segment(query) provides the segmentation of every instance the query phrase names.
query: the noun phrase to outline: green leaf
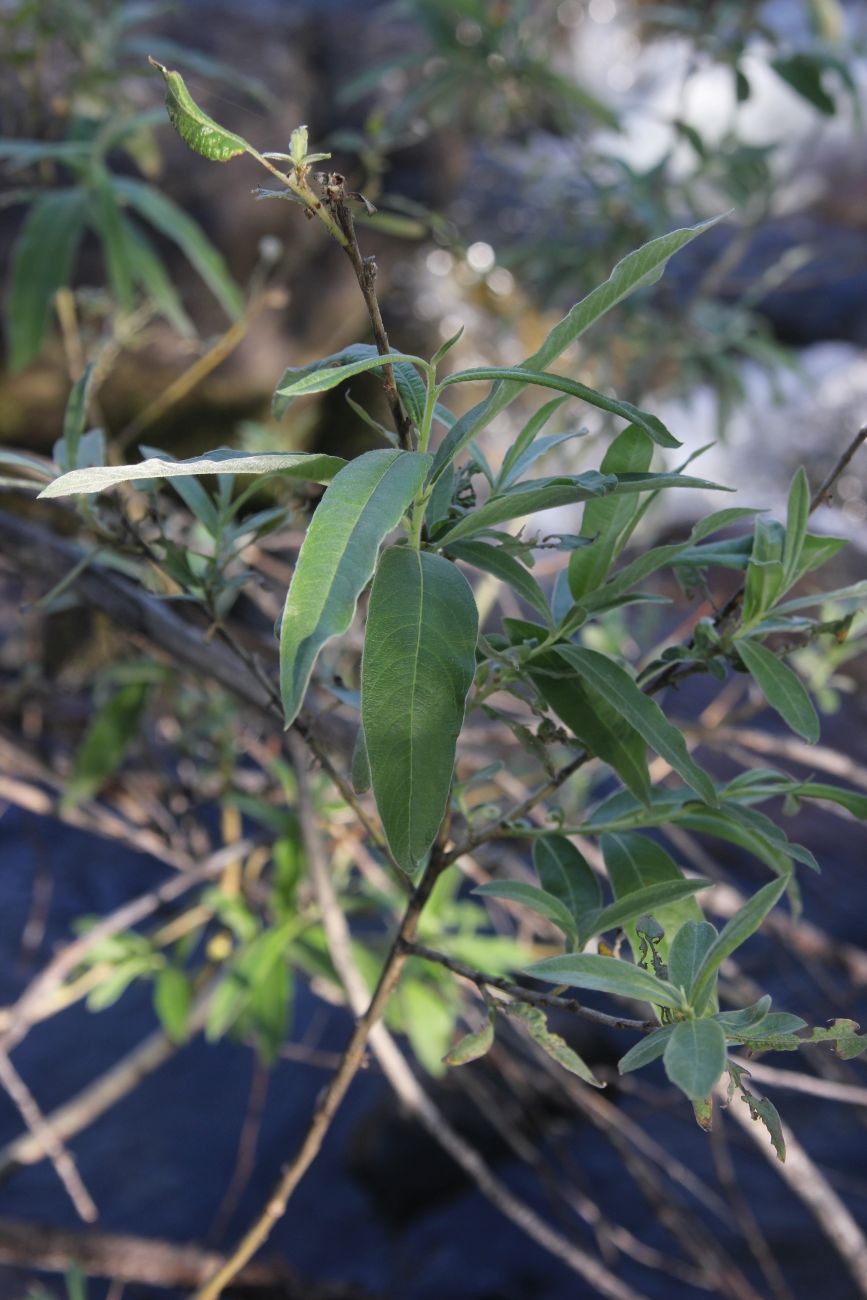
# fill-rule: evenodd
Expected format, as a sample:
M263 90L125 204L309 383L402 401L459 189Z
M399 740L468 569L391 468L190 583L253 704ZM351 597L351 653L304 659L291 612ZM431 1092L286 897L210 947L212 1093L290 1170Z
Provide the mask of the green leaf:
M519 476L518 466L522 458L553 414L569 399L566 395L550 400L537 410L529 419L514 442L508 449L504 457L500 471L495 482L495 489L499 490L507 486Z
M690 756L682 734L669 722L656 702L642 692L628 673L605 655L595 651L573 646L563 646L558 652L574 669L583 682L607 698L611 704L644 739L650 747L671 766L704 802L714 806L718 802L713 783Z
M567 377L520 367L480 367L454 373L443 380L443 387L460 383L489 381L498 382L507 381L512 384L541 386L563 392L607 412L618 416L637 426L659 445L665 447L677 447L681 445L658 418L641 410L628 402L609 397L589 387Z
M73 470L54 480L40 493L40 497L57 497L102 491L123 482L208 474L251 474L260 475L280 472L288 477L327 484L347 463L338 457L308 453L284 453L242 454L229 449L221 449L201 456L179 461L151 457L135 464L120 466L100 466Z
M682 1021L675 1025L674 1030L665 1047L663 1061L668 1079L683 1091L690 1100L700 1101L708 1097L725 1069L726 1059L725 1037L722 1028L712 1019Z
M675 1028L674 1024L667 1024L653 1031L640 1040L618 1061L618 1073L625 1074L640 1069L658 1059L662 1056Z
M718 937L706 953L697 973L693 984L688 991L690 1000L694 1008L700 1012L706 1004L716 973L723 962L753 934L757 931L765 918L782 896L788 884L788 877L781 877L770 882L749 899L727 923Z
M716 928L710 922L689 920L682 924L672 939L668 954L668 976L672 983L687 992L691 989L703 961L718 936Z
M121 227L129 252L129 260L135 281L160 314L182 338L195 337L196 330L183 307L179 296L162 260L145 234L133 221L122 214Z
M149 693L147 684L135 682L122 687L110 697L90 722L74 761L72 773L63 797L63 805L67 808L72 807L96 794L104 783L115 773L122 761L128 747L138 730Z
M859 1027L857 1023L850 1019L835 1019L829 1029L814 1028L811 1037L806 1042L834 1041L836 1048L836 1054L844 1060L853 1059L867 1051L867 1035L856 1033Z
M37 198L30 208L12 252L5 320L9 352L9 369L13 372L20 370L36 358L42 346L55 293L68 283L73 262L84 232L88 197L83 189L64 189L49 192Z
M135 178L113 175L111 179L112 187L120 199L128 204L148 223L176 244L232 320L236 318L245 310L243 294L231 276L223 258L206 236L199 225L181 209L157 189Z
M550 612L545 593L526 568L500 547L479 541L467 541L448 545L445 549L455 558L463 561L482 571L490 574L508 585L546 620L550 621Z
M224 162L245 152L255 153L251 146L241 137L220 126L195 103L179 73L168 69L151 57L148 61L162 73L166 86L166 109L170 120L176 131L190 148L210 160Z
M126 314L132 311L135 301L133 274L129 246L124 236L121 212L115 195L104 172L98 176L91 195L91 221L100 240L110 287L118 309Z
M751 1050L760 1050L759 1042L772 1044L788 1038L796 1048L807 1040L792 1037L806 1027L806 1022L800 1017L784 1012L770 1012L754 1023L732 1028L723 1022L724 1026L730 1034L749 1044Z
M578 849L565 836L550 834L535 839L533 846L533 863L542 887L545 892L561 901L573 921L572 929L577 930L585 913L596 910L602 902L602 892L598 876L590 867Z
M288 367L283 374L272 399L272 413L275 419L281 419L295 398L285 395L285 390L291 388L298 380L323 370L333 369L364 360L370 360L372 369L377 369L383 362L375 359L380 356L376 347L370 344L353 344L335 353L301 367ZM389 353L389 361L392 365L396 386L407 413L417 426L421 423L426 394L425 386L412 363L392 361L398 353Z
M602 836L600 845L615 899L627 899L655 885L669 884L683 881L683 874L668 853L658 844L644 835L633 833L609 833ZM689 921L700 922L704 919L700 906L694 898L688 897L654 909L653 915L664 931L664 937L654 946L661 962L667 962L672 940L681 926ZM625 929L635 959L638 963L643 960L642 943L633 924L626 924Z
M654 883L626 895L604 909L585 917L581 927L581 940L586 943L589 938L620 927L644 914L651 913L655 918L658 910L682 901L707 888L710 882L703 879L686 880L681 879Z
M822 77L827 68L825 62L809 52L799 52L792 55L772 60L770 65L780 78L802 98L824 115L833 116L836 112L836 102L823 85Z
M421 485L431 459L423 454L388 450L369 451L342 468L327 489L308 527L285 603L281 629L281 687L287 727L299 712L316 659L324 643L348 630L359 596L373 574L380 545L399 521ZM365 720L369 756L371 752L371 735Z
M766 1018L771 1005L771 999L769 995L765 995L760 1000L748 1007L743 1009L716 1013L714 1019L723 1026L724 1030L739 1033L752 1027L758 1027Z
M811 699L795 672L758 641L744 638L736 641L737 650L749 672L768 702L780 715L789 727L809 743L816 744L820 735L820 723Z
M567 986L599 991L673 1008L681 1007L680 993L671 984L623 960L596 954L567 954L539 961L525 969L534 978Z
M784 539L784 530L777 522L758 519L755 524L752 550L746 574L743 608L743 626L748 627L759 621L766 612L772 608L784 589L784 573L782 560Z
M64 417L62 440L62 469L71 469L77 467L79 446L86 427L87 419L87 411L90 388L94 373L94 364L90 363L73 386L68 399Z
M496 898L519 903L556 924L570 939L575 939L577 930L575 920L566 905L558 898L542 889L524 882L504 880L487 883L474 888L472 893L479 896Z
M477 1031L469 1033L461 1038L451 1049L443 1059L444 1063L451 1066L461 1066L482 1058L490 1049L494 1042L495 1030L495 1015L490 1009L487 1018L483 1026Z
M574 551L569 559L568 578L570 591L576 601L597 589L604 581L618 550L618 544L640 507L639 502L628 496L616 496L588 502L583 513L581 535L594 540L591 547ZM599 470L604 474L648 472L653 454L653 443L636 425L629 425L611 442Z
M377 352L375 355L341 365L322 367L308 371L299 378L286 386L277 389L275 396L283 398L293 399L301 396L323 392L336 387L350 377L374 369L382 369L383 359ZM425 366L424 360L411 354L389 353L389 361L406 363Z
M782 558L784 574L784 586L787 588L795 582L799 573L800 559L807 531L810 509L810 492L808 480L804 468L800 467L794 476L791 484L788 498L786 530Z
M357 794L362 794L369 790L371 785L371 775L363 726L359 726L356 735L351 764L351 778L353 788Z
M167 966L156 974L154 988L154 1008L162 1026L169 1038L176 1043L183 1043L188 1035L188 1023L192 1000L192 989L189 978L179 967Z
M471 588L457 568L439 555L393 546L382 555L371 593L361 672L361 711L374 795L394 860L409 873L421 863L434 840L447 805L453 773L456 742L463 722L466 700L475 673L478 614ZM412 457L413 483L417 489L429 461L412 453L402 453L402 462ZM371 455L394 457L394 453L367 453Z
M562 1037L549 1029L544 1013L537 1008L518 1002L513 1002L508 1005L508 1013L525 1023L530 1038L549 1056L564 1068L592 1086L603 1089L606 1085L597 1078L584 1061L565 1041Z
M580 475L569 477L555 477L528 481L518 484L499 495L493 495L481 506L467 514L438 539L439 545L448 546L458 540L494 527L500 523L564 505L582 502L614 490L617 480L612 476L603 476L594 470Z
M597 320L613 307L639 288L653 284L661 275L669 258L681 248L716 223L716 218L688 228L676 230L651 241L618 262L607 281L585 297L551 330L539 349L522 363L521 370L543 371ZM438 449L431 476L436 478L445 466L522 391L523 384L505 382L499 385L484 399L457 421Z
M205 1031L208 1042L217 1041L246 1013L260 988L267 983L276 965L285 961L287 946L297 919L293 919L278 927L263 931L241 949L233 959L230 968L215 989L209 1010Z
M528 662L527 667L531 680L545 702L568 727L588 751L610 765L639 800L646 803L650 795L650 781L647 766L645 741L604 693L577 679L571 666L557 649L536 656Z

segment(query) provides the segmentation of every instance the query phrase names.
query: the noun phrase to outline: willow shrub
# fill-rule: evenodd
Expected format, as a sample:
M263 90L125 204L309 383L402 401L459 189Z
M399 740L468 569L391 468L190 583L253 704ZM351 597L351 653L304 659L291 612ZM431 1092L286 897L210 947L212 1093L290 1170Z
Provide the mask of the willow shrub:
M656 695L686 674L745 672L789 728L811 744L819 738L819 718L802 680L768 640L781 633L798 644L846 632L847 618L824 624L808 612L828 599L856 601L867 584L792 599L791 588L838 553L843 540L810 533L811 495L803 469L792 480L785 523L768 521L749 508L725 507L701 520L683 540L621 559L645 510L664 492L718 487L683 472L651 469L656 449L677 449L679 442L656 416L551 370L562 353L611 308L661 276L669 259L711 224L706 222L656 239L620 260L606 281L576 304L521 365L442 372L455 335L431 359L362 343L281 376L273 399L278 418L300 396L324 392L367 370L382 376L399 417L392 444L352 459L301 453L247 456L222 450L184 462L152 457L124 466L83 464L75 434L68 434L61 456L67 469L41 493L46 497L99 493L120 482L212 474L281 475L328 485L307 527L279 626L281 692L287 728L299 718L322 648L348 631L363 593L370 588L360 680L360 726L352 767L357 791L372 790L390 865L416 882L494 836L531 837L537 884L496 879L475 894L520 903L559 928L564 952L526 967L526 978L639 1004L646 1028L619 1060L622 1073L659 1059L707 1127L713 1090L727 1072L784 1157L779 1119L772 1103L751 1094L728 1049L791 1051L806 1042L831 1040L842 1057L859 1055L867 1041L847 1019L811 1032L796 1014L772 1009L768 995L748 1006L719 1010L720 966L748 942L787 892L797 907L796 871L818 863L758 807L771 800L832 800L863 819L867 798L843 788L752 768L721 784L700 766ZM549 779L534 797L541 803L590 758L608 766L619 787L578 826L541 830L523 818L534 798L505 817L452 841L463 810L454 793L456 747L467 711L476 708L518 731L548 767ZM261 153L205 115L178 74L162 67L171 122L192 150L217 162L248 153L265 167L281 186L260 193L298 203L354 256L356 247L341 176L311 170L328 156L308 152L307 128L294 130L288 153ZM610 610L651 599L641 584L665 570L692 584L720 567L741 573L743 586L717 618L700 621L689 644L670 647L638 673L622 655L591 648L583 632ZM687 877L646 829L678 826L738 845L766 866L770 879L719 929L705 918L699 898L709 881ZM536 461L564 436L543 433L547 420L568 400L599 407L621 425L595 471L532 478ZM584 505L581 534L559 540L564 563L550 596L532 575L533 545L513 525L531 515L578 502ZM525 425L495 472L475 440L528 387L552 393ZM481 633L474 593L457 560L510 586L530 617L504 617L500 630ZM589 1066L547 1028L540 1011L523 1009L535 1039L590 1084L598 1084ZM503 1004L490 999L486 1024L453 1047L448 1062L461 1065L489 1049ZM600 880L568 836L598 837L608 879ZM534 733L489 701L503 691L531 706ZM483 384L486 394L458 418L447 403L457 386ZM664 759L681 784L654 785L648 769L648 750ZM359 281L371 305L373 276L369 263L359 263ZM210 498L189 492L186 502L196 514ZM478 500L472 478L487 480Z

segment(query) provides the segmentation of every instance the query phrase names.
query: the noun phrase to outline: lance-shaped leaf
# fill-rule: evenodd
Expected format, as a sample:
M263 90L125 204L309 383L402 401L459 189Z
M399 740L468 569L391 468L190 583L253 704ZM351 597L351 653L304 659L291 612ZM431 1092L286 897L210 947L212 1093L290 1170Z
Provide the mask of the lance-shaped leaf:
M483 505L469 513L438 539L439 543L446 546L461 539L494 527L503 522L564 505L582 502L614 490L617 482L614 476L601 474L596 471L588 471L580 475L547 478L520 483L502 494L490 497Z
M722 1027L712 1019L682 1020L675 1027L665 1047L663 1061L668 1078L692 1100L700 1101L709 1096L725 1068L726 1060L725 1036Z
M285 370L272 399L272 413L275 419L281 419L293 401L295 396L284 392L299 380L318 371L340 367L359 361L371 359L373 368L377 367L378 350L373 344L353 344L337 352L300 367L289 367ZM424 384L413 365L407 362L394 362L395 353L390 353L389 362L392 366L396 385L402 401L413 423L421 424L426 393Z
M710 882L703 879L679 879L659 882L642 888L621 898L607 907L585 916L581 925L581 939L585 944L589 938L623 926L644 914L652 913L655 917L658 910L682 901L707 888Z
M447 546L449 554L493 576L507 584L546 620L550 621L550 611L544 591L524 566L502 548L479 541L467 541Z
M319 483L328 483L347 463L340 457L307 453L285 453L241 454L229 449L221 449L201 456L178 461L152 457L137 463L123 466L98 466L73 470L57 478L39 494L43 497L58 497L103 491L122 482L212 474L247 474L260 475L280 472L289 477Z
M526 972L535 978L562 985L599 991L673 1008L681 1007L681 997L678 990L665 980L661 980L641 968L616 958L594 954L566 954L537 962L526 968Z
M112 175L111 180L112 187L122 202L132 207L143 219L176 244L230 317L234 319L243 312L244 300L241 291L230 275L222 256L206 236L200 226L179 207L153 186L134 178Z
M780 715L790 728L810 743L817 743L820 733L819 720L812 702L804 686L794 671L761 643L751 639L741 639L736 642L739 654L749 672L768 702Z
M574 844L563 835L551 834L536 838L533 847L533 862L543 890L559 899L571 916L576 929L580 926L581 918L601 905L602 893L599 879Z
M545 702L570 729L589 752L611 766L634 795L644 803L648 802L651 789L647 766L645 741L635 728L631 726L604 693L577 679L571 666L558 650L547 651L531 659L527 666L531 680Z
M577 550L569 557L568 584L573 598L578 601L601 586L640 505L638 500L626 495L589 502L583 512L581 535L593 541L591 546ZM648 472L653 454L653 443L636 425L630 425L617 436L607 450L600 467L601 473L610 474Z
M487 381L501 382L506 381L549 388L582 400L597 408L618 416L637 426L659 445L666 447L678 447L680 443L657 417L642 411L629 402L610 397L567 377L520 367L479 367L451 374L443 383L443 387L459 383Z
M161 72L166 85L166 111L175 130L192 150L211 160L224 162L245 152L255 152L246 140L220 126L196 104L179 73L168 69L150 56L149 62Z
M519 903L556 924L570 939L575 939L577 930L576 923L569 910L560 899L544 890L525 882L504 880L492 882L478 886L472 891L474 894Z
M38 197L30 208L13 249L5 314L10 370L17 371L30 363L39 353L48 324L52 301L57 290L66 284L84 231L88 197L82 189L64 189L49 192Z
M391 530L396 527L419 488L430 463L430 457L414 452L376 450L366 453L344 467L329 486L313 516L300 551L282 616L280 656L281 689L287 726L297 717L319 650L331 639L345 632L350 624L360 595L373 574L380 545ZM370 735L366 721L364 727L370 757Z
M483 1026L477 1031L468 1033L457 1042L443 1059L443 1063L452 1066L461 1066L478 1060L488 1052L493 1044L495 1035L495 1013L491 1009Z
M716 805L717 797L712 781L690 756L682 734L669 722L656 702L642 692L628 673L604 654L576 646L561 646L557 651L575 670L579 677L591 688L606 696L609 702L644 739L682 778L707 804Z
M466 699L475 672L478 614L471 588L457 568L439 555L395 546L383 554L372 589L362 662L361 709L372 787L388 843L397 864L411 873L423 860L435 838L447 804L453 772L456 743L463 721ZM429 460L418 456L424 473Z
M687 228L676 230L651 241L618 262L608 279L579 302L550 332L539 349L522 363L521 369L543 371L595 322L609 310L639 288L653 284L660 276L669 258L680 249L716 222L717 218ZM505 381L456 422L438 450L432 472L435 478L454 457L465 446L520 394L524 385Z
M640 1069L661 1057L675 1028L672 1023L655 1030L640 1040L618 1061L618 1073L625 1074Z
M727 923L714 943L707 952L699 968L689 994L692 1005L700 1012L706 1004L717 971L724 961L759 928L763 920L780 899L788 884L788 877L781 877L770 882L749 899Z
M682 924L672 939L668 955L668 976L672 983L686 991L691 989L703 961L718 936L716 928L710 922L689 920Z
M364 372L382 367L387 359L388 364L405 363L416 365L425 365L423 359L412 354L390 353L386 360L377 353L373 355L335 366L319 367L312 370L308 370L299 377L285 386L278 389L275 395L289 400L302 396L327 391L337 386L347 379Z
M576 1075L592 1086L603 1089L606 1085L595 1076L588 1065L566 1042L562 1037L549 1029L544 1013L537 1008L516 1001L507 1005L508 1013L524 1022L530 1037L544 1052L569 1072Z

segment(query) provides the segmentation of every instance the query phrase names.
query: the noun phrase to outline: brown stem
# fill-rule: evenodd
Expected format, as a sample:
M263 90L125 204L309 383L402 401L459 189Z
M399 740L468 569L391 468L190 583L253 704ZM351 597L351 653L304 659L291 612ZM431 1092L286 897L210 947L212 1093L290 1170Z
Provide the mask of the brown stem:
M344 178L338 173L332 173L326 179L323 189L326 204L345 238L344 249L351 263L366 305L378 353L383 356L389 355L390 347L375 288L377 268L373 256L363 257L359 246L352 213L347 200ZM395 427L402 447L412 451L414 444L411 422L405 412L397 389L392 365L384 365L382 369L386 394Z
M481 990L494 987L507 994L514 1000L533 1006L565 1011L597 1024L612 1028L631 1030L643 1033L658 1027L656 1022L617 1017L588 1008L573 999L537 992L503 978L489 976L448 955L417 943L404 944L405 949L409 954L438 964L476 985Z

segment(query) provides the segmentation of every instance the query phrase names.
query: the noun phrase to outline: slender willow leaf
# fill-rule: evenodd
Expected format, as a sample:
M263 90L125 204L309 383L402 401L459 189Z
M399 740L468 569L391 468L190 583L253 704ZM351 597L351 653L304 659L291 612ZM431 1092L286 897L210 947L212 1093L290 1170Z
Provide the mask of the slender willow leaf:
M700 1012L705 1006L715 975L722 963L758 929L764 919L780 899L788 884L788 879L784 877L770 882L749 899L739 911L729 920L712 946L705 955L689 993L692 1005Z
M288 367L283 374L272 399L272 413L275 419L281 419L295 398L285 395L284 391L300 379L321 370L338 367L379 356L377 348L371 344L353 344L335 353L301 367ZM425 398L425 387L413 365L406 362L394 362L390 359L398 354L390 353L389 358L392 365L397 389L411 420L417 425L421 422Z
M791 729L810 743L816 743L820 735L820 723L814 707L806 690L795 672L757 640L741 639L736 642L739 655L768 702L780 715Z
M584 1061L565 1041L562 1037L549 1029L544 1013L537 1008L517 1002L509 1004L509 1014L525 1022L530 1037L544 1052L564 1068L594 1087L602 1088L606 1085L596 1077Z
M522 458L556 410L568 400L568 396L564 395L548 402L532 415L513 444L509 448L504 457L500 472L495 483L497 490L506 487L518 477L520 472L518 468Z
M508 585L523 599L548 621L551 615L545 593L526 568L501 548L479 541L466 541L447 546L448 553L482 571L490 574Z
M490 1049L494 1042L495 1030L495 1017L493 1012L489 1011L487 1020L480 1030L467 1034L459 1040L443 1059L445 1064L456 1067L470 1063L483 1057Z
M581 853L565 836L551 834L536 838L533 848L533 863L543 889L560 900L573 920L573 928L577 930L585 913L595 910L601 905L602 893L598 876L589 866Z
M309 394L324 392L336 387L350 377L374 369L381 369L384 359L378 354L337 366L322 367L308 372L288 385L277 390L276 396L290 399ZM415 365L425 365L423 359L410 354L395 353L389 355L389 360L393 356L395 362L409 363Z
M593 546L573 552L569 559L568 582L573 598L577 601L601 586L618 551L618 544L640 506L637 500L624 495L588 502L584 510L581 531L582 536L593 539ZM599 470L604 474L648 472L653 454L653 442L636 425L630 425L615 438L605 454Z
M606 697L611 704L644 739L682 778L707 804L714 805L718 802L713 783L689 755L683 736L667 719L655 701L643 693L624 669L599 652L573 646L563 646L557 651L574 669L583 682Z
M122 482L207 474L267 474L279 472L289 477L320 483L329 483L347 463L338 457L306 453L239 454L227 448L182 461L166 460L154 457L127 466L100 466L73 470L57 478L42 491L41 497L57 497L103 491Z
M765 995L755 1003L748 1007L738 1010L717 1013L714 1018L727 1031L739 1032L753 1027L757 1028L767 1017L771 1004L771 999L770 995Z
M111 184L118 197L129 205L147 222L176 244L231 318L240 316L244 308L244 300L241 291L230 275L223 258L195 221L157 189L135 178L112 175Z
M575 939L577 932L576 924L569 910L560 899L542 889L524 882L503 880L491 882L477 887L471 892L476 895L500 899L519 903L556 924L568 936Z
M523 386L536 385L560 391L637 425L657 444L664 447L677 447L681 445L658 418L641 410L628 402L612 398L567 377L520 367L481 367L468 370L456 372L443 381L443 387L460 383L486 381L518 383Z
M718 936L716 928L710 922L689 920L682 924L672 939L668 954L668 977L672 983L686 992L691 989L703 961Z
M786 531L782 559L784 574L784 583L787 588L795 582L799 573L800 559L806 535L810 509L810 491L806 473L803 467L800 467L793 478L788 497Z
M374 796L395 862L411 873L423 860L436 835L447 805L453 773L456 742L463 722L466 699L475 673L478 615L472 591L462 574L442 556L395 546L383 554L372 589L362 663L361 710ZM420 475L426 471L428 460L405 452L400 460L421 460Z
M522 363L521 370L543 371L598 319L637 289L653 284L660 277L669 257L716 222L717 218L688 228L677 230L653 240L617 263L608 279L573 307L548 335L539 349ZM433 478L484 428L519 395L525 385L512 382L498 384L490 394L456 422L439 448L432 471Z
M725 1035L720 1025L710 1019L680 1021L675 1027L665 1047L663 1061L668 1078L692 1100L700 1101L708 1097L725 1069L726 1059Z
M181 337L194 337L196 330L185 311L175 287L162 261L151 242L142 230L128 218L122 215L121 227L129 252L129 260L134 278L142 291L152 302L159 312Z
M121 687L95 714L88 727L75 759L72 773L63 800L65 807L71 807L94 795L119 767L130 743L138 731L143 712L149 696L149 686L135 681Z
M562 985L600 991L672 1008L681 1007L680 994L674 986L631 964L615 958L593 954L567 954L537 962L526 968L527 973L535 978Z
M626 895L607 907L584 917L581 928L582 943L594 936L620 927L644 914L651 913L656 916L657 910L691 897L707 887L711 883L703 879L686 880L680 879L656 883Z
M675 1028L674 1024L668 1024L653 1031L633 1046L618 1062L618 1073L625 1074L640 1069L661 1057Z
M29 364L39 353L47 327L53 297L68 281L73 262L84 231L87 200L85 192L79 189L63 189L41 195L30 207L13 250L6 307L6 330L9 347L9 369L14 372Z
M307 530L287 596L281 626L281 687L287 726L297 717L319 651L326 642L348 630L359 596L373 574L380 545L398 522L419 488L431 458L414 452L370 451L342 468L326 491ZM365 721L365 732L373 771L369 729Z
M125 237L119 204L105 172L101 168L92 194L91 209L91 221L100 240L111 290L116 304L121 312L130 312L134 305L134 276L129 245Z
M154 1009L167 1036L175 1043L182 1043L186 1040L189 1015L192 1003L192 988L189 978L182 970L174 966L167 966L156 975L154 987Z
M573 477L555 477L524 482L497 496L493 496L481 506L468 514L437 540L443 546L493 527L500 523L564 505L582 502L614 490L617 482L613 475L604 476L593 470Z
M745 627L750 627L760 620L765 613L771 609L784 590L784 573L782 559L785 534L782 526L775 521L758 519L755 524L752 549L746 575L743 605L743 623Z
M608 764L642 803L648 803L651 789L647 765L645 741L604 693L577 679L571 666L557 649L532 657L527 666L531 680L545 702L592 754Z
M60 460L64 469L71 469L77 467L79 446L86 427L89 393L94 371L94 364L90 363L72 387L64 415L63 432L61 441L62 453Z
M210 160L224 162L245 152L254 152L248 142L238 135L223 128L210 117L196 104L179 73L168 69L151 57L148 61L161 72L166 84L166 110L173 127L190 148Z

